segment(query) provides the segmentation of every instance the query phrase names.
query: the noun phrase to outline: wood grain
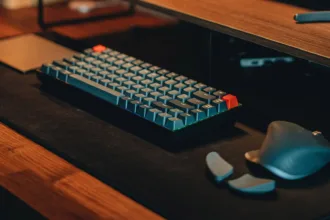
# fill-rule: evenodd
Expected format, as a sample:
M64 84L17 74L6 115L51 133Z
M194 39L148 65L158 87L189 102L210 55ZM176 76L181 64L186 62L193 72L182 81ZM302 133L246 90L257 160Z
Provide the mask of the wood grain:
M107 19L91 22L87 22L71 25L58 26L51 29L61 34L75 39L79 39L106 34L124 31L134 26L147 28L152 27L157 27L172 24L178 21L169 18L165 18L162 16L155 16L155 14L148 13L144 10L140 10L131 16L121 17L117 19ZM118 6L102 8L94 10L89 13L83 14L79 13L68 8L66 4L61 3L45 7L45 20L48 22L52 22L61 20L86 18L93 16L104 15L126 10L128 8L124 6ZM14 27L26 33L32 33L41 31L41 30L37 23L37 8L25 8L14 10L5 9L0 7L0 17L10 23Z
M142 206L91 176L33 142L0 123L0 185L24 201L47 218L60 220L71 219L161 219L161 217L153 213Z
M0 38L8 37L17 35L22 33L21 31L13 27L9 24L3 19L0 16Z
M306 9L297 7L290 5L269 0L202 0L198 1L184 0L140 0L140 4L163 11L176 16L181 19L198 24L211 29L267 47L277 50L302 58L330 66L330 23L301 24L296 24L293 18L294 14L309 11Z

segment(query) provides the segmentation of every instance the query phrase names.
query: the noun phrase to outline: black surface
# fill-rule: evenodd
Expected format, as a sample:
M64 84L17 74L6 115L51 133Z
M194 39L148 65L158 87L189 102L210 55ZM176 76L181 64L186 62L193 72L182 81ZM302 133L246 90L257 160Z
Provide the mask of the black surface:
M87 106L83 97L76 97L74 103L70 95L64 98L59 94L53 93L51 88L43 88L34 74L22 75L6 67L0 66L0 116L2 121L48 149L63 157L101 180L154 211L169 219L241 219L245 218L266 219L316 219L329 213L330 209L329 205L330 199L329 167L309 178L302 181L294 182L282 181L270 175L259 167L252 166L246 163L244 156L245 152L259 147L263 140L264 134L246 125L238 123L236 128L230 129L226 135L219 134L216 138L193 148L179 151L169 151L165 148L135 134L128 129L130 121L123 119L123 126L116 123L120 119L104 120L98 113L103 106L99 104ZM195 42L201 42L198 37L203 38L203 34L193 39L184 41L176 35L171 38L142 38L134 37L132 43L128 43L130 38L124 38L120 33L117 37L101 38L94 40L119 49L135 51L132 55L138 55L137 49L149 46L143 50L142 57L148 61L154 60L159 65L163 60L165 66L173 66L174 70L182 68L184 72L192 71L198 78L206 80L204 75L198 75L203 69L202 62L196 62L202 48ZM254 197L245 196L231 191L223 184L218 186L214 185L205 169L205 157L209 151L217 151L224 158L234 166L234 174L230 179L236 178L248 172L257 176L273 178L277 180L277 192L269 195ZM270 119L257 112L250 112L248 107L241 117L247 121L260 121L265 117L266 121ZM168 30L152 32L154 36L169 36ZM152 136L154 131L146 128L145 132ZM180 41L185 43L179 46L171 43ZM159 58L153 54L149 51L158 51ZM179 60L183 53L190 57ZM164 51L171 52L177 56L169 56ZM114 111L109 111L109 115L115 118ZM164 45L163 49L154 46L160 44ZM87 44L92 44L92 40L86 39Z

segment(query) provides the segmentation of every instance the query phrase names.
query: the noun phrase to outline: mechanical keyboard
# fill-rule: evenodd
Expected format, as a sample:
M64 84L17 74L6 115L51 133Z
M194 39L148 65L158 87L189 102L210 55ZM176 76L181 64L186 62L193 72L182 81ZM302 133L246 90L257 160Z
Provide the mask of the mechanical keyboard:
M71 86L104 100L152 123L171 131L175 131L182 130L193 125L199 124L217 117L228 117L226 113L233 111L241 106L237 99L237 97L189 78L143 61L128 55L101 45L97 45L87 49L82 53L78 53L70 57L44 64L38 70L38 76L49 78L63 83L68 86Z

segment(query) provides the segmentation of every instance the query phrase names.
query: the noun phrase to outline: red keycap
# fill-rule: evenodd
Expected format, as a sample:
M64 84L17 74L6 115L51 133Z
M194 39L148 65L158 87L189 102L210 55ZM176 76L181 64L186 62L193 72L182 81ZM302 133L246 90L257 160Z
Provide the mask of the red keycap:
M228 110L229 109L231 109L238 106L238 101L236 96L229 94L222 97L222 99L226 102Z
M101 45L97 45L93 47L93 51L96 52L102 52L107 48L105 46Z

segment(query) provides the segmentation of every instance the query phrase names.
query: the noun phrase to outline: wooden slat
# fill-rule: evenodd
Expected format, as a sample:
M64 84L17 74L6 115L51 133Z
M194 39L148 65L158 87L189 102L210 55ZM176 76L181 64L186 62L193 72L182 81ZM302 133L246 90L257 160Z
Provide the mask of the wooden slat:
M195 23L220 32L249 41L290 54L302 58L330 66L330 23L296 24L293 18L294 14L309 11L306 9L297 7L287 4L277 2L274 0L202 0L198 1L184 0L141 0L140 4L165 11L187 21Z
M24 201L47 218L63 220L66 219L161 219L161 217L153 213L142 206L91 176L33 142L0 123L0 185Z

